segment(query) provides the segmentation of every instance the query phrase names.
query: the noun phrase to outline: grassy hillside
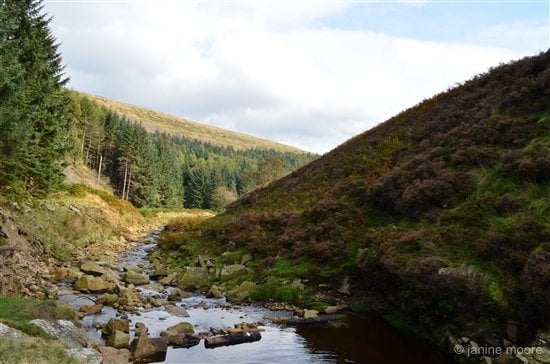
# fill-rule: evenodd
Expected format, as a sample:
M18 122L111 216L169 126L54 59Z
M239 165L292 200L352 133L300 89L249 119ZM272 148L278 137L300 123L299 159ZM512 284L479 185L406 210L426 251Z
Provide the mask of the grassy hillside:
M177 136L188 138L224 147L232 147L238 150L247 149L270 149L282 152L292 152L299 153L304 152L297 148L285 145L268 140L199 123L175 116L113 100L98 96L88 94L84 94L100 104L122 116L142 124L145 129L150 132L160 131Z
M249 193L231 205L226 214L211 220L201 230L200 239L205 242L220 242L225 250L239 249L251 252L266 274L309 279L310 288L322 283L330 285L329 293L335 294L345 276L351 277L352 299L359 308L380 313L395 324L405 326L442 343L450 335L470 335L483 342L486 336L504 337L508 320L519 321L527 333L517 340L527 340L535 329L547 327L550 320L550 152L550 52L541 55L498 67L455 88L433 97L356 137L319 159L262 189Z

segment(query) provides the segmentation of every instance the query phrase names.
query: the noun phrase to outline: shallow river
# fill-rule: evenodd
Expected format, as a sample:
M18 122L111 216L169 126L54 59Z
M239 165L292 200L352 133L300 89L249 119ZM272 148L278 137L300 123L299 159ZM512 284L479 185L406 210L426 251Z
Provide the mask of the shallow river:
M156 308L136 314L128 313L131 329L137 321L144 323L149 330L149 337L158 337L160 333L168 327L182 321L190 322L194 327L196 332L208 332L210 328L231 327L235 324L243 322L261 322L265 330L260 341L238 345L206 349L203 342L191 348L175 348L169 347L165 363L366 363L379 364L430 363L437 364L450 362L450 358L436 351L425 343L395 329L380 319L359 317L351 314L343 321L337 325L310 326L297 328L274 325L270 319L275 316L291 316L291 312L281 311L272 311L258 305L227 305L225 299L213 299L197 294L176 303L188 311L190 317L180 317L172 316L162 308ZM120 268L128 264L147 266L147 252L154 249L159 230L152 234L134 250L123 253L120 258ZM116 310L105 306L100 314L86 316L82 321L83 325L95 339L101 340L101 331L95 329L96 323L105 323L117 314ZM96 300L97 296L92 294L61 295L59 299L76 309L82 305ZM141 290L141 295L159 295L157 292ZM166 297L169 292L162 292L160 296Z

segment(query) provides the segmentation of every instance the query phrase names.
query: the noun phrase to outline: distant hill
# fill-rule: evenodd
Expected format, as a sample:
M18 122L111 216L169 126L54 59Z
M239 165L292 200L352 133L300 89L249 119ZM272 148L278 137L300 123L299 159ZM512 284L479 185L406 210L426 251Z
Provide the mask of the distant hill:
M315 284L327 283L335 293L345 276L350 276L352 297L357 307L384 315L390 321L444 343L450 335L470 335L483 343L484 337L502 338L508 329L507 340L522 341L529 340L536 329L548 327L550 320L550 139L550 51L540 55L497 67L459 86L425 101L345 143L329 153L268 186L251 192L229 206L227 214L212 219L203 234L203 239L246 250L273 272L280 271L282 259L293 262L289 267L300 267L300 276Z
M114 112L133 121L141 123L144 128L150 132L158 131L207 143L223 147L232 147L239 150L248 149L269 149L281 152L303 153L304 151L300 149L257 137L212 126L185 119L180 117L125 103L106 98L85 93L80 93L85 95Z

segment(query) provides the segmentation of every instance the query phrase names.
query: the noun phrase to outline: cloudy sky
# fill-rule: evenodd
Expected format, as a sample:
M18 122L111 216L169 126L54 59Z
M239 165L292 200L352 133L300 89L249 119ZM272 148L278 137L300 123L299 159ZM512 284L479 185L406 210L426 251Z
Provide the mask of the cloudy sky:
M322 154L353 136L383 121L402 110L500 63L545 51L550 47L549 0L409 1L266 0L232 1L204 0L193 1L181 0L46 0L46 12L53 16L52 29L59 42L72 88L170 113L198 121L274 140Z

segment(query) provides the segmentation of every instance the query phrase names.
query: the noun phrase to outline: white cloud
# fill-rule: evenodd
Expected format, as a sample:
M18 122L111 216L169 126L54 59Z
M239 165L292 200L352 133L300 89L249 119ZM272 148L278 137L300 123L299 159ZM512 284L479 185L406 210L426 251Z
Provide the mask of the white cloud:
M62 43L61 49L74 88L153 108L320 152L327 151L348 138L373 126L420 100L501 62L526 55L512 48L481 46L470 44L453 44L397 38L365 30L338 30L321 26L321 18L349 9L349 4L329 1L303 2L248 2L225 4L214 3L161 1L105 4L48 4L47 9L54 17L54 32Z

